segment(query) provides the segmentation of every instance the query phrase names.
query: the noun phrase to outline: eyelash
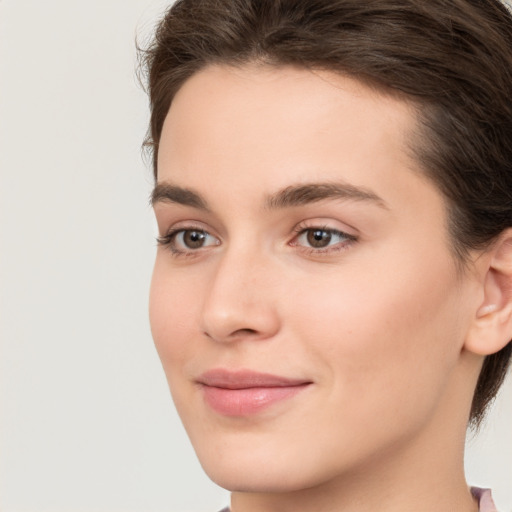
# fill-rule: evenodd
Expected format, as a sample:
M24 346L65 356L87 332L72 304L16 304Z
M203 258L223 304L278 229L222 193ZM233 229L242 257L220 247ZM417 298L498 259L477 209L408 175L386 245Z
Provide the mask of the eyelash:
M181 249L177 249L175 245L175 239L180 233L193 232L201 233L212 236L207 231L202 228L198 227L191 226L189 227L182 227L171 229L168 233L163 236L159 236L156 240L158 245L163 247L169 250L173 257L192 257L197 256L201 248L195 249L191 249L187 251Z
M347 248L359 239L355 236L328 226L314 226L298 225L294 230L296 234L293 241L289 244L295 247L300 247L300 250L310 255L321 255L339 252L347 249ZM344 239L342 242L339 242L331 246L327 246L324 248L319 248L300 246L297 241L301 235L305 235L309 232L316 232L314 231L328 233L332 238L337 236Z
M295 235L293 239L289 244L293 247L298 247L301 252L305 252L308 255L322 255L346 250L349 246L358 241L357 237L342 231L326 226L309 226L299 225L294 230ZM202 228L192 226L188 227L182 227L170 230L166 235L157 237L157 244L168 249L174 257L193 257L198 256L203 247L188 250L176 249L175 240L180 233L193 232L201 233L206 235L213 236ZM327 246L323 248L307 247L303 245L299 245L297 241L300 237L314 231L326 233L333 237L339 237L344 239L344 241L337 243L332 246Z

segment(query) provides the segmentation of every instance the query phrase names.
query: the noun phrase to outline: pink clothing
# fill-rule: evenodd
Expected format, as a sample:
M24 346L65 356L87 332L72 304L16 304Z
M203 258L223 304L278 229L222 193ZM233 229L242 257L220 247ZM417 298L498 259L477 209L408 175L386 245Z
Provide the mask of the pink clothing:
M473 496L478 499L479 505L479 512L497 512L494 502L492 498L491 491L488 489L482 489L473 487L471 490ZM230 512L228 507L219 512Z
M479 500L479 512L497 512L496 507L492 498L491 491L488 489L482 489L473 487L471 490L473 496Z

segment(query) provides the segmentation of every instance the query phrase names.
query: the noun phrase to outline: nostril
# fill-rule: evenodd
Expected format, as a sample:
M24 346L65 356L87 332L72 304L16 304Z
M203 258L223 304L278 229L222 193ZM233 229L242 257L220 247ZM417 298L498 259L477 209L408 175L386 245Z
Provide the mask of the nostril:
M252 337L260 335L257 330L249 328L241 328L243 329L238 329L228 334L223 340L226 341L238 339L246 337ZM218 338L207 331L204 331L204 335L213 340L218 340Z
M257 334L257 331L253 329L247 328L242 328L244 329L240 329L232 333L232 336L241 335L252 335Z
M240 288L242 280L233 280L233 276L226 269L224 275L218 270L211 288L204 297L199 318L199 327L206 337L214 341L229 343L238 341L267 339L275 335L280 326L278 311L272 297L258 289L260 293L256 294L252 289L249 294L247 287Z

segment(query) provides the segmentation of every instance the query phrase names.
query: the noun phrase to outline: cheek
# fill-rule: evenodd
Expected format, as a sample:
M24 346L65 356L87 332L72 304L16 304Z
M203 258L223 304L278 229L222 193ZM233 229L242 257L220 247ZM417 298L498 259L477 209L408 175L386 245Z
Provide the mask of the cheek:
M389 407L394 408L405 401L410 402L413 411L419 395L425 398L424 406L433 405L457 362L462 343L463 325L457 319L460 304L455 275L449 262L402 257L399 261L392 259L397 272L390 271L394 265L387 265L383 257L380 265L367 266L362 260L360 268L350 267L350 272L339 269L323 279L310 282L309 289L296 294L300 299L293 314L296 320L296 336L308 345L313 358L323 370L320 378L329 380L337 398L362 414L373 410L372 414Z
M178 273L168 269L165 263L165 258L159 255L155 263L150 291L149 310L150 324L154 342L160 358L166 370L168 364L177 364L186 357L188 344L183 342L189 337L192 326L197 324L192 306L197 298L197 290L192 283L183 282Z

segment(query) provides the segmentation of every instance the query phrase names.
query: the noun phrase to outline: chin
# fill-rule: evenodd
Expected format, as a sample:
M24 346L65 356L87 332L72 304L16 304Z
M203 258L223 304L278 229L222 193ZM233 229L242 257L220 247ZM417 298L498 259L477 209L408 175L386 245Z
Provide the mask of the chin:
M245 467L245 465L221 464L216 461L211 468L203 463L203 468L210 479L219 486L231 492L264 493L281 493L292 492L315 485L302 475L301 477L290 472L290 468L284 468L272 467L273 464L262 463Z
M221 487L232 492L273 493L282 493L293 492L317 486L326 481L330 480L336 470L340 471L339 460L336 468L332 467L331 461L327 464L320 454L322 450L309 450L298 447L304 447L304 443L298 443L292 447L287 445L284 439L279 439L278 444L269 439L254 440L248 443L240 443L237 447L225 443L222 447L213 443L205 443L200 446L195 446L197 455L204 471L211 480Z
M209 450L205 453L200 449L196 451L203 470L212 481L221 487L230 491L251 492L275 492L282 489L283 485L287 486L292 483L284 481L283 476L287 472L286 468L280 466L285 465L285 461L279 461L270 453L261 453L267 450L251 450L246 447L242 450L233 450L225 447L220 450Z

